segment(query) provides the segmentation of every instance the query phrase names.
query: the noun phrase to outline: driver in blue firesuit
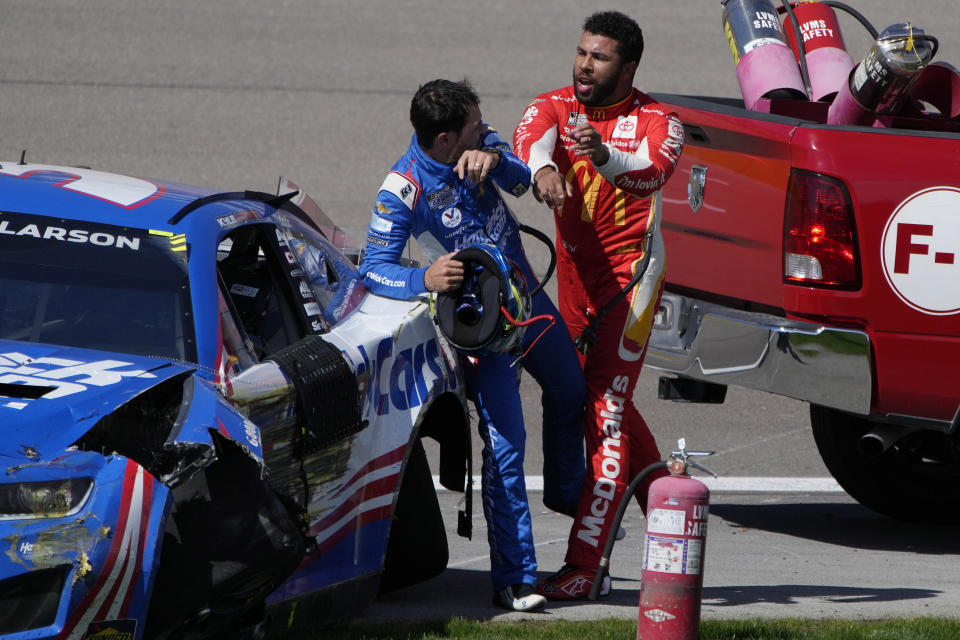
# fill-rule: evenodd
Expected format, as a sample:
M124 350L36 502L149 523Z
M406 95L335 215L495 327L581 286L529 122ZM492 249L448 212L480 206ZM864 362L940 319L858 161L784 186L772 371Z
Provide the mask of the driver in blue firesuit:
M492 243L521 269L530 290L537 285L521 244L519 225L500 192L500 188L518 198L530 187L530 169L511 152L509 145L482 121L478 97L469 83L438 79L421 86L412 99L409 116L415 132L408 149L393 166L377 194L360 271L370 292L400 300L433 292L444 293L459 290L464 278L464 264L454 258L456 252L477 242ZM545 599L534 592L537 567L524 474L525 431L519 389L519 370L514 364L516 353L485 353L477 358L462 358L467 385L479 419L478 430L483 441L482 502L488 527L494 604L511 610L528 611L544 607ZM544 504L550 509L569 514L575 511L585 471L583 416L586 388L573 344L555 306L542 290L532 298L532 315L552 315L558 321L537 340L538 331L527 331L522 338L521 353L534 345L520 362L542 388L544 467ZM399 263L409 236L414 236L432 262L426 268L409 268Z

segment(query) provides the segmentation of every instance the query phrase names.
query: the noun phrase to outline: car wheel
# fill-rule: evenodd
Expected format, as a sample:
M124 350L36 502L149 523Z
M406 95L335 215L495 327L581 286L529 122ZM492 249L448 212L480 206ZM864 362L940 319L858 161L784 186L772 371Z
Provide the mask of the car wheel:
M858 446L861 436L881 424L866 418L811 404L811 424L816 445L827 468L844 490L860 503L877 512L900 520L920 522L960 522L960 442L946 434L929 430L912 431L877 456L864 455Z
M418 438L412 446L404 472L401 486L390 530L387 552L379 590L381 594L424 581L442 572L446 567L449 555L446 534L429 466L422 443Z

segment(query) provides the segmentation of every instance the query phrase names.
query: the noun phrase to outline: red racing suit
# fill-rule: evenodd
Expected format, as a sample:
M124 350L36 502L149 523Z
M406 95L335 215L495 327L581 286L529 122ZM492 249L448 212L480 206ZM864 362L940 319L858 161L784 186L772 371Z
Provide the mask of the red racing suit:
M683 145L683 127L678 117L635 88L625 100L602 109L580 105L571 87L539 95L528 107L514 134L514 152L536 172L546 166L555 166L575 191L555 213L557 236L558 307L574 339L630 281L645 252L651 252L646 274L621 302L610 309L597 326L598 341L581 360L588 388L585 428L588 467L566 554L566 563L592 569L597 567L620 500L632 477L649 464L661 459L657 444L633 400L664 278L664 252L659 222L657 194L676 167ZM594 125L610 152L610 159L599 169L587 158L574 155L573 129L584 121ZM657 475L651 474L635 495L645 512L648 486Z

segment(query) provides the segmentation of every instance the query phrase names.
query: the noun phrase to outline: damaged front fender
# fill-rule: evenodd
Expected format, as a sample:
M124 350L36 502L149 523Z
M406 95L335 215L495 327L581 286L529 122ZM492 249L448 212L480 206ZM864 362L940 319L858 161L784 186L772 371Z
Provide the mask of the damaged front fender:
M79 478L91 478L91 489L74 513L40 512L27 516L0 515L0 603L13 606L11 611L32 609L32 627L49 627L52 634L67 636L72 629L85 629L93 619L141 618L147 610L155 571L159 565L160 541L156 535L157 523L161 527L171 499L170 491L137 463L122 456L103 457L92 452L72 451L50 461L39 461L7 468L3 482L5 489ZM0 613L0 634L9 622ZM23 588L28 581L33 590ZM66 611L73 611L68 620Z
M259 429L252 423L236 413L224 400L214 385L189 371L168 379L136 396L97 423L91 430L74 444L79 448L107 455L118 453L135 460L166 485L174 488L214 461L216 456L212 433L216 432L228 439L236 442L246 454L262 467L262 447Z

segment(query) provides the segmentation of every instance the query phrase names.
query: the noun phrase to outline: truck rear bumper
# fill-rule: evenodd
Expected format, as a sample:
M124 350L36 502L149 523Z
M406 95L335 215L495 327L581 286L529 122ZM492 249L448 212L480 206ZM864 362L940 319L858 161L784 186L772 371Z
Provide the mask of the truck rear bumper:
M651 336L645 363L648 368L708 382L741 386L774 393L829 407L862 414L870 414L872 387L870 339L865 332L790 320L767 314L745 312L696 299L665 292Z

